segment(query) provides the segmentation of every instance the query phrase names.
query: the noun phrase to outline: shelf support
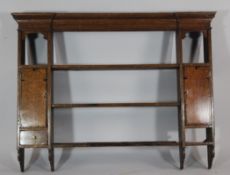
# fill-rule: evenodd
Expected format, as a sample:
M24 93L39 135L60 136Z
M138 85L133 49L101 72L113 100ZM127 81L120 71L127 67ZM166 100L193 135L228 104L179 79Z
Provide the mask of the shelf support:
M53 87L52 83L53 79L52 73L53 57L53 32L51 31L47 33L48 47L48 63L47 72L48 76L47 87L47 103L48 109L47 109L48 127L48 143L49 159L51 170L52 171L54 171L54 160L53 135L53 117L52 100L52 91Z
M210 65L210 71L211 75L210 82L210 87L214 86L213 85L212 67L212 48L211 43L212 45L211 34L211 26L208 30L207 28L207 35L204 40L204 47L206 58L208 60L206 60ZM215 138L215 130L214 115L213 108L214 110L213 103L213 88L211 88L211 98L212 96L211 103L212 107L211 108L211 122L212 126L208 128L206 128L206 137L207 141L213 142L214 144ZM211 145L207 145L207 153L208 165L208 169L211 169L214 157L215 157L215 144Z
M185 127L184 104L184 95L183 90L184 92L183 75L183 70L182 45L183 31L180 30L178 26L178 28L176 32L176 50L177 62L179 65L179 69L177 72L178 79L177 77L178 83L178 98L180 102L180 105L178 109L178 119L179 143L179 147L180 165L180 169L183 169L184 167L185 153ZM177 25L179 25L179 22L177 22Z

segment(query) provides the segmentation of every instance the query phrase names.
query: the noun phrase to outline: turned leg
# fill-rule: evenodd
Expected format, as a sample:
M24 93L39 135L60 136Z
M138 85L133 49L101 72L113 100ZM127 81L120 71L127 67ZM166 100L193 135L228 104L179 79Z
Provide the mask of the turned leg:
M185 147L180 146L179 150L180 158L180 169L184 169L184 165L185 155Z
M49 151L49 159L51 171L54 171L54 150L55 149L51 148L47 151Z
M24 172L24 148L18 148L18 159L20 166L21 173L22 172Z
M213 160L215 155L214 147L214 143L212 145L208 145L207 147L207 151L208 165L208 169L211 169L212 167ZM212 128L208 128L206 129L206 133L207 141L210 142L214 142L213 129Z

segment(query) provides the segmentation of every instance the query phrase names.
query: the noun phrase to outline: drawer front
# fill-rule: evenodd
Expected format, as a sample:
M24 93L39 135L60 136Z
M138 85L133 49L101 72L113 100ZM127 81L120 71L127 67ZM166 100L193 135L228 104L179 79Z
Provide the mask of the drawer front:
M186 124L187 126L198 125L207 125L211 124L212 106L211 88L210 77L210 71L208 67L186 66L184 68L184 86L185 90L184 94L185 98L185 118Z
M26 69L21 69L20 74L20 97L19 104L20 126L23 127L46 127L47 123L46 114L46 105L47 99L46 101L47 83L46 79L47 75L47 72L45 68L24 68Z
M29 145L34 146L32 145L36 146L41 145L41 146L43 145L47 145L48 143L48 138L47 131L21 131L20 134L20 145Z

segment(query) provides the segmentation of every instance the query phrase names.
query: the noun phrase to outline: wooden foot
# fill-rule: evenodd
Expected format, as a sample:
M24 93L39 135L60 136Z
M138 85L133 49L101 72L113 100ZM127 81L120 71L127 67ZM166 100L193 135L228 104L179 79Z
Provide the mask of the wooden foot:
M214 145L208 145L207 147L207 151L208 165L208 169L211 169L212 167L213 160L215 156L215 154ZM213 128L207 128L206 131L206 137L207 141L215 142L214 141Z
M211 145L207 146L208 161L208 169L211 169L212 167L213 160L215 155L214 150L214 145Z
M18 148L18 159L20 166L21 173L22 172L24 172L24 148Z
M51 171L54 171L54 149L52 148L50 149L49 150L49 159Z
M184 169L184 165L185 155L185 147L181 147L179 148L180 156L180 169Z

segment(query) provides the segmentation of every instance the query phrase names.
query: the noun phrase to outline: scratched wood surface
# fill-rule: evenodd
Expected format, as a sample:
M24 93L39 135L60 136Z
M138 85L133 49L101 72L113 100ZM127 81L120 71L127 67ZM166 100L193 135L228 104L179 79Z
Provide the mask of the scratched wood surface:
M46 69L44 68L40 68L38 69L22 69L20 78L21 78L20 107L20 121L21 127L46 127L47 125L46 112L46 81Z

